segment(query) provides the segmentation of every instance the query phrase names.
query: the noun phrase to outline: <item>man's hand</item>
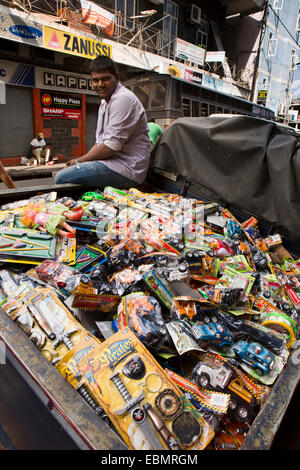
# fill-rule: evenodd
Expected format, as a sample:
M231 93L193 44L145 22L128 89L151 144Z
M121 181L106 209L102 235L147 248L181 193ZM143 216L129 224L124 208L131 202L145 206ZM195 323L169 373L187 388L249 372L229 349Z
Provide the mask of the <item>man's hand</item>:
M72 159L66 163L66 167L75 165L77 160L78 159Z

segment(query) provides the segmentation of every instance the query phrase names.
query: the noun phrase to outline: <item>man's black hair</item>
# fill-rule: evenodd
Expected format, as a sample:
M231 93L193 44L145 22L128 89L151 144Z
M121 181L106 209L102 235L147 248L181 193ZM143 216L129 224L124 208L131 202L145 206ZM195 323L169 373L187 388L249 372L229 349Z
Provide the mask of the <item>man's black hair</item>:
M100 73L104 71L109 71L112 75L116 75L117 71L117 69L115 63L108 57L99 55L91 62L90 69L90 73L94 72L96 73Z

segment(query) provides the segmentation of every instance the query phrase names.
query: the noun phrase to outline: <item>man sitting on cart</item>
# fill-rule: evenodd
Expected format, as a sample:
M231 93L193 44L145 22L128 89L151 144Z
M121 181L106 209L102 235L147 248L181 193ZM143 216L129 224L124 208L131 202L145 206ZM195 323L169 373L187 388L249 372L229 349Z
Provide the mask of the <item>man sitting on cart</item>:
M76 159L72 159L67 163L65 168L56 175L55 184L72 183L93 186L101 188L108 185L125 189L141 183L145 180L149 166L150 156L150 145L146 114L140 100L129 90L122 85L119 80L119 74L116 69L115 63L109 58L104 56L98 56L91 65L92 86L101 99L99 109L95 144L87 153Z

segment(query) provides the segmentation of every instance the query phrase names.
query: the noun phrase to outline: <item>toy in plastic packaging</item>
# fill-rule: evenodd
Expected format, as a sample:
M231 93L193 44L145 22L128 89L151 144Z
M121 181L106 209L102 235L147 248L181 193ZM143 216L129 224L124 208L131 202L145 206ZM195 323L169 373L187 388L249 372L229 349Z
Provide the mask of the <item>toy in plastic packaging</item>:
M279 356L277 356L257 342L251 342L240 340L233 345L233 349L239 361L240 366L252 376L264 384L269 385L273 384L277 377L279 375L287 361L289 355L287 350L283 351Z
M16 298L14 303L7 304L3 307L10 317L14 320L36 345L50 362L54 363L60 360L60 358L78 342L81 336L85 331L83 327L77 322L69 311L53 292L49 289L38 288L23 294Z
M162 303L171 311L173 300L177 295L174 290L163 276L156 270L153 270L145 274L143 278L146 284L157 296Z
M126 327L130 328L144 345L153 351L160 351L164 343L167 341L168 337L166 326L161 314L161 309L157 300L153 297L145 295L143 292L139 292L130 294L122 298L121 302L118 308L118 323L119 329Z
M1 270L0 273L0 286L1 294L5 297L6 297L14 291L18 286L18 284L14 277L10 272L5 270Z
M77 273L71 268L61 263L56 262L51 260L44 260L40 265L35 268L35 270L39 278L48 284L54 287L59 289L68 287L68 292L72 292L75 288L79 281L80 280L75 281L74 277Z
M136 269L126 268L112 275L109 281L114 284L117 291L118 295L122 295L127 294L130 287L134 289L136 285L141 281L143 276L141 272Z
M230 400L228 410L228 414L231 418L249 422L252 420L258 410L259 403L254 394L249 389L251 387L246 388L245 383L237 374L234 369L230 364L218 360L217 356L212 356L207 360L202 360L194 367L191 373L191 381L202 390L203 389L217 390L229 394Z
M205 409L220 415L227 414L230 396L228 393L217 392L215 391L210 391L206 389L203 391L191 381L168 369L165 370L165 371L182 391L189 394L191 398L196 404L195 406L201 408L205 407Z
M186 398L129 328L124 328L91 351L81 360L86 363L92 359L92 372L95 384L94 392L97 400L106 412L115 427L130 449L141 450L200 450L205 448L213 438L214 432L192 404ZM92 374L89 369L88 375Z
M106 254L98 248L87 245L80 247L76 252L76 260L73 266L75 269L83 273L102 263L106 261Z
M76 229L71 227L70 225L66 223L66 217L72 218L73 216L71 211L66 211L66 207L63 205L52 205L46 206L43 204L30 203L26 208L23 213L21 221L24 226L34 229L37 229L43 232L48 233L53 236L59 235L73 238L75 237Z
M169 322L165 325L171 337L175 347L179 355L182 355L190 351L204 351L199 345L196 339L190 322L183 320L178 320L176 321Z

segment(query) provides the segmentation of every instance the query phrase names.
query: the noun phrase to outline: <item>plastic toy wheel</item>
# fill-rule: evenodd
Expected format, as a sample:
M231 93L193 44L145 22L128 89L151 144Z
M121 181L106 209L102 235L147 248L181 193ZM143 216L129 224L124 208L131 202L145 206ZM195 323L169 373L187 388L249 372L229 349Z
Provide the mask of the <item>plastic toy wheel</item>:
M260 377L264 375L262 370L261 369L256 367L254 370L257 375L260 376Z
M235 410L237 405L236 401L234 399L230 399L229 404L230 405L228 405L231 410Z
M237 409L237 417L242 420L246 420L248 417L248 411L245 407L241 406Z
M197 378L198 386L202 388L206 388L209 385L210 381L209 376L206 374L202 374Z

